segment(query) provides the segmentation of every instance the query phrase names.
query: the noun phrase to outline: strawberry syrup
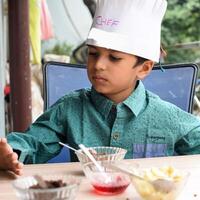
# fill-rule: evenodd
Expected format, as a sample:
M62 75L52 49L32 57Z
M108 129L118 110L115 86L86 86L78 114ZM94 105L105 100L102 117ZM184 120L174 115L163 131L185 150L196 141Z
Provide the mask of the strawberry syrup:
M115 194L121 193L128 187L129 183L126 184L118 186L106 185L93 184L93 187L100 193Z
M99 181L96 181L92 183L93 187L95 188L96 192L103 194L107 194L109 195L122 193L129 185L130 184L130 180L129 182L126 177L119 175L115 175L117 176L114 176L111 182L107 183Z

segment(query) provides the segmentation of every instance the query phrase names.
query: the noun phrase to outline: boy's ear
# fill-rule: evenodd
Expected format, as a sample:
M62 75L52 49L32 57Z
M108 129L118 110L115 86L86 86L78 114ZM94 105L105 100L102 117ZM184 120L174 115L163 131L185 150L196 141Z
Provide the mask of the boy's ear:
M150 60L145 61L142 65L141 63L141 66L139 66L140 70L138 71L137 76L138 80L141 80L145 78L151 71L154 65L154 62Z

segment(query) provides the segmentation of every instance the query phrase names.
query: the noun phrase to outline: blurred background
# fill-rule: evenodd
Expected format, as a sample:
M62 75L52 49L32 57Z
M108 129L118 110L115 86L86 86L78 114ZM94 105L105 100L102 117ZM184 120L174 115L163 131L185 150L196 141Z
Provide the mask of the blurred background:
M28 126L32 122L43 112L43 96L42 67L46 61L55 61L71 63L80 63L85 64L87 59L87 49L84 44L86 38L90 28L96 5L96 0L13 0L0 0L0 97L0 137L4 136L11 131L24 131ZM168 0L168 9L163 22L162 31L162 45L168 56L164 58L163 63L187 63L191 62L200 65L200 0ZM193 114L200 116L199 106L195 105ZM197 97L200 98L199 85L197 84L196 91Z

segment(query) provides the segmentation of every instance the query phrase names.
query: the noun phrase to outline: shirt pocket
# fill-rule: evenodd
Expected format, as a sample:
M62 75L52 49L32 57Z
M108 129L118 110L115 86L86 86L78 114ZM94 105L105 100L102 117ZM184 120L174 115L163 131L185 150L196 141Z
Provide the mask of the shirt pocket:
M133 158L140 158L159 157L166 156L167 154L167 139L166 137L156 136L147 136L146 141L146 143L142 144L133 144Z
M146 146L145 156L146 158L151 157L159 157L166 156L167 146L167 144L158 144L148 143Z

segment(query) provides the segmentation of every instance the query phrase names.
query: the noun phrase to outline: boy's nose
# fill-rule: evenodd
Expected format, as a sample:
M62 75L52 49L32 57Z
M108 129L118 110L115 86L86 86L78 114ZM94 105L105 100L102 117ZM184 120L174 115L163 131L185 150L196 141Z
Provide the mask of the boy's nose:
M105 70L106 68L106 62L104 58L98 58L98 59L95 64L95 68L98 70Z

